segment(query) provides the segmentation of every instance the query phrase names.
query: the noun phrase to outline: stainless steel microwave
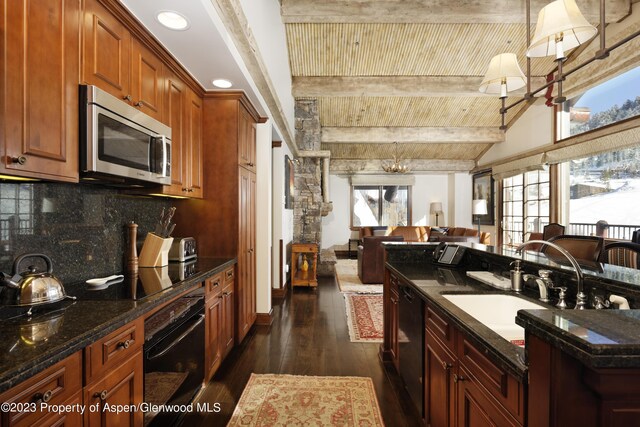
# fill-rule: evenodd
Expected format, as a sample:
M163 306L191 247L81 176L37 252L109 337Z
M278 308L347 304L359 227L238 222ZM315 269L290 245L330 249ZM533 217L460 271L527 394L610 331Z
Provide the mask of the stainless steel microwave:
M80 85L80 154L81 176L84 180L91 179L116 183L160 184L167 185L171 184L171 128L95 86L89 85Z

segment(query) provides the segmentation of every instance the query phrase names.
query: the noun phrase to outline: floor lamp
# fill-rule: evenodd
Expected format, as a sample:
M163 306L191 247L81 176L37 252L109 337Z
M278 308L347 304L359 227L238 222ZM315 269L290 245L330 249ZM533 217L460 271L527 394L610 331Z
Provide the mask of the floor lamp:
M438 216L443 213L442 207L442 203L440 202L431 202L430 205L430 212L431 214L435 214L436 220L436 227L438 227Z
M480 216L488 214L487 204L487 200L483 199L474 199L472 202L472 214L476 216L477 220L478 228L478 237L480 241L481 230L480 232Z

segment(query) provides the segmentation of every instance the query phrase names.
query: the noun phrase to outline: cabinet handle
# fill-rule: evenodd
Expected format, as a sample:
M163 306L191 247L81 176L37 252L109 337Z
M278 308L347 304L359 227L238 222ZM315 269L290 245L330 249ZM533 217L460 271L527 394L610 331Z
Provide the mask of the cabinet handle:
M460 375L455 374L454 373L453 378L454 383L465 381L465 379L464 377Z
M17 163L18 164L23 165L26 163L27 159L25 156L20 156L16 157L11 157L11 162L15 164Z
M107 398L108 392L106 389L99 392L95 392L93 396L94 398L98 398L102 401L105 401Z
M215 287L219 286L220 283L218 279L217 281L214 282L212 286Z
M248 166L252 167L256 165L255 164L251 162L248 162L247 165Z
M50 390L45 391L47 392L41 393L37 393L33 396L32 401L36 402L40 402L40 401L45 403L49 402L49 401L53 395L53 392Z
M128 349L132 342L132 341L128 339L123 342L119 342L116 346L117 348Z
M186 191L191 192L195 191L192 189L194 188L190 188Z
M452 365L447 363L444 360L442 363L443 369L448 370L452 367Z
M139 101L134 104L132 104L136 107L142 107L143 105L141 101Z
M128 95L123 96L123 99L129 102L132 102L132 98L130 94L126 94Z
M189 190L185 187L184 186L181 190L184 192L187 192Z
M223 296L229 296L233 293L229 292L225 292L224 291Z
M226 277L229 278L231 278L233 275L233 271L227 271L226 273Z

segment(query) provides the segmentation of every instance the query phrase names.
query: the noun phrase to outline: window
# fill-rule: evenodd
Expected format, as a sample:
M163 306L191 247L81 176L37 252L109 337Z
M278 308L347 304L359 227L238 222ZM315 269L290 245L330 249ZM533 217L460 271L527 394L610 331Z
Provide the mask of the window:
M540 170L514 176L503 180L503 219L502 223L503 235L503 244L509 246L516 246L529 238L531 232L542 232L543 226L549 223L549 193L550 187L548 171Z
M358 185L352 187L351 221L353 227L366 226L402 226L411 224L410 186L386 186Z
M561 137L564 138L575 135L613 123L632 117L640 115L640 66L607 81L564 103L562 116L564 120L568 120L568 127L564 121L563 131Z
M601 235L605 237L630 240L634 230L640 229L640 220L637 213L640 208L640 146L603 153L589 157L570 161L563 165L563 173L567 175L565 192L568 196L568 211L564 213L565 222L569 224L568 234L591 235ZM595 229L597 221L606 221L606 233Z

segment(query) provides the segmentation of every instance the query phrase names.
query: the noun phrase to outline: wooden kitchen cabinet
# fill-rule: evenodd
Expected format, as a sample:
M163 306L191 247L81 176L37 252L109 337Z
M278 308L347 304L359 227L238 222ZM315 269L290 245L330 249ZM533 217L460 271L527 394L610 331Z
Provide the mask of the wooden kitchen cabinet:
M79 351L39 373L6 391L0 395L0 402L13 403L26 405L34 403L46 402L50 405L58 405L66 403L81 403L82 381L82 353ZM45 412L15 411L17 412L0 412L0 426L61 425L81 425L81 415L77 413L52 414Z
M209 381L221 363L222 357L221 350L222 346L221 342L222 334L221 328L223 323L222 312L222 302L223 274L218 274L205 280L205 381Z
M433 426L455 426L455 392L454 373L457 372L457 361L454 355L444 346L426 329L425 334L424 367L424 410L425 424Z
M176 212L177 235L198 235L199 255L204 256L237 258L235 285L232 294L234 303L235 325L234 336L237 344L242 341L256 320L256 273L255 258L256 176L254 171L239 162L239 150L245 139L252 139L255 146L255 133L239 132L246 113L254 125L262 120L243 92L220 92L205 94L202 105L202 140L208 143L200 145L203 163L207 168L202 170L203 200L181 202ZM193 109L197 111L195 103Z
M399 294L398 277L392 273L387 269L385 269L385 280L383 286L383 342L380 348L380 356L383 361L391 361L399 373L398 347L399 347L398 339L399 325Z
M185 165L184 172L186 177L184 190L189 197L199 198L203 197L203 165L202 161L203 145L203 137L202 133L203 119L203 104L202 100L196 93L187 88L187 102L186 107L187 117L186 121L187 127L186 139L184 147Z
M132 34L126 26L97 0L86 0L83 24L83 54L82 79L84 83L97 86L114 96L141 110L158 121L162 120L162 104L165 91L163 65L162 60Z
M222 323L220 329L220 341L222 358L226 357L234 346L234 305L234 284L233 283L227 283L223 289L221 297L221 319Z
M239 139L238 156L238 164L255 173L256 169L256 131L255 122L249 113L244 109L240 109L240 112L238 126Z
M77 182L79 175L78 152L78 92L80 49L79 29L81 20L80 0L3 0L0 12L0 32L4 49L0 57L1 65L0 92L2 96L0 127L0 149L2 153L0 164L0 173L4 174L61 181Z
M139 349L133 356L116 367L84 388L84 405L97 405L98 411L87 410L84 415L84 427L132 426L139 427L143 426L143 411L125 411L107 410L107 406L112 409L120 405L128 407L135 405L140 406L143 401L143 355Z
M316 273L318 254L318 245L314 243L293 243L291 247L292 258L291 261L291 285L295 287L296 286L317 287L317 277ZM306 271L304 267L305 260L307 264Z

